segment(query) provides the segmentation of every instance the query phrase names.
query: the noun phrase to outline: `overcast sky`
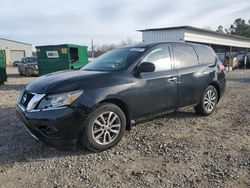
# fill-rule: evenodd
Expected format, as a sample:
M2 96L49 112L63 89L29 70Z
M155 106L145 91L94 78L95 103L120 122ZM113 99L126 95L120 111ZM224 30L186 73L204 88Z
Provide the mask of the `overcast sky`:
M250 19L250 0L211 0L207 1L201 0L190 0L186 1L174 0L78 0L42 0L38 1L34 0L0 0L0 38L6 38L30 43L34 46L39 45L69 43L84 44L90 46L91 37L96 44L111 43L118 43L122 40L128 38L141 41L141 33L135 31L141 29L159 27L165 27L187 25L198 27L205 27L209 26L215 30L220 24L227 27L237 18Z

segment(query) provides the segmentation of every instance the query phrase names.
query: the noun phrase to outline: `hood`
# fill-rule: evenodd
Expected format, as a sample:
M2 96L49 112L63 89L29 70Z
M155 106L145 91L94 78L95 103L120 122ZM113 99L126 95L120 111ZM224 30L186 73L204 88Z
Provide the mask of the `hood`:
M39 64L37 62L33 62L31 63L27 63L27 66L34 66Z
M69 70L67 71L62 71L42 76L36 79L27 85L26 90L32 92L42 94L57 93L68 92L81 89L84 89L89 86L92 86L103 81L113 73L108 72L94 71L85 71L81 70L75 71Z

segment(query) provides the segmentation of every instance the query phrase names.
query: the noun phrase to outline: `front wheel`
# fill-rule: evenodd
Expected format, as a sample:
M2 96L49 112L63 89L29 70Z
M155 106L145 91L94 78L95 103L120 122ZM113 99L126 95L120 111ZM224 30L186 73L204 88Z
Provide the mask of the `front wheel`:
M196 113L207 116L213 113L216 108L218 100L218 95L217 91L215 87L210 85L210 86L207 87L204 92L200 102L195 108Z
M28 77L30 76L29 72L26 68L25 70L25 76Z
M109 103L104 103L98 107L92 112L90 116L86 122L80 138L80 143L89 149L95 151L102 151L110 148L114 146L121 140L124 135L126 126L126 118L124 112L117 106L113 104Z

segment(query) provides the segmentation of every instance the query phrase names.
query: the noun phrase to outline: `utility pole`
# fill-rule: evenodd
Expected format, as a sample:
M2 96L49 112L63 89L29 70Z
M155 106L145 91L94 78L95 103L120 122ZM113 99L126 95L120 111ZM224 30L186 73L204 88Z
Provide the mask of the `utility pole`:
M94 58L94 48L93 39L91 39L91 58Z

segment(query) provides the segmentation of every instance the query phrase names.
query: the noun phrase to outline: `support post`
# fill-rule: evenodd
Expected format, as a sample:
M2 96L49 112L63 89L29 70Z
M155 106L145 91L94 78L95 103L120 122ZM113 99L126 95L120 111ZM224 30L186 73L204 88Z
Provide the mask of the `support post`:
M244 70L246 70L247 57L247 48L245 52L244 63Z
M232 66L232 62L233 64L232 59L232 46L230 46L229 58L229 62L228 73L230 70L230 66Z

